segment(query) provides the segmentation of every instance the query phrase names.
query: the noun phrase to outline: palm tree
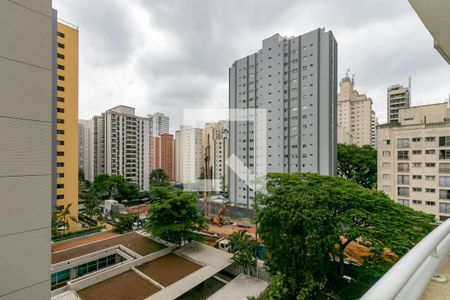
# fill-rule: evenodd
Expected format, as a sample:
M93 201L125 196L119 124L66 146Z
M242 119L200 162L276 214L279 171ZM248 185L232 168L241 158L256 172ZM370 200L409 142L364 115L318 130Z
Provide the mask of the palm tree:
M245 230L240 230L237 232L235 232L229 236L231 248L231 251L234 253L232 259L234 263L242 269L244 273L251 275L252 271L256 269L256 259L255 255L256 253L257 245L256 241L252 240Z
M70 215L70 208L72 204L70 202L65 208L62 204L62 206L58 206L57 209L56 216L57 214L57 219L59 224L63 224L64 228L63 234L64 236L66 232L66 228L68 228L69 230L70 226L69 219L75 222L77 222L77 219L73 216Z

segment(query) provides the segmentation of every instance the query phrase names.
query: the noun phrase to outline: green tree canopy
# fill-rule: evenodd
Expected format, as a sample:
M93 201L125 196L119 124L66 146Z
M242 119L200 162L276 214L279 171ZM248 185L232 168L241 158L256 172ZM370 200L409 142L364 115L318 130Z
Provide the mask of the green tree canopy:
M206 220L197 207L197 194L169 188L166 188L167 193L160 193L158 201L156 201L149 207L149 216L144 224L144 228L153 235L161 238L170 242L178 244L180 246L185 242L189 242L197 237L192 231L206 229Z
M95 177L92 185L92 189L100 198L104 200L113 197L120 202L124 200L132 200L138 198L139 194L139 189L137 185L133 183L129 182L121 175L116 175L100 174Z
M129 213L123 214L125 213L118 213L116 212L112 215L117 218L118 218L119 222L115 225L115 230L119 233L123 233L132 230L132 224L138 220L138 215L135 213Z
M375 149L369 145L365 145L361 147L353 144L348 145L346 144L338 144L338 152L337 171L339 176L347 180L361 185L366 188L371 189L376 188L377 178L377 153Z
M150 176L149 183L150 187L165 187L169 186L169 179L163 169L156 169L151 171Z
M267 263L269 272L278 278L275 286L283 285L282 299L301 299L314 298L320 290L325 288L328 282L342 277L344 269L344 251L351 241L365 245L371 251L366 258L368 263L372 261L382 261L390 264L383 264L384 272L389 265L403 255L432 230L433 217L396 203L381 192L367 189L361 186L338 177L324 176L313 174L269 174L266 195L257 195L255 208L260 225L258 230L271 258Z

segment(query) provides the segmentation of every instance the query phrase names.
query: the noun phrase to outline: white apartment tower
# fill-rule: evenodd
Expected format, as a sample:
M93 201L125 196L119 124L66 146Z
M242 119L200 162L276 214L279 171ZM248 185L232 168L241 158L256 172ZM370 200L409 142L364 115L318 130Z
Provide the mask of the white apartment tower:
M85 179L92 183L94 179L94 131L93 120L84 120L80 119L78 122L78 138L79 168L84 171Z
M154 114L150 114L146 117L149 119L149 128L150 137L155 137L159 136L163 134L169 134L169 117L164 115L163 113L157 112Z
M188 125L181 125L179 130L176 131L175 136L175 166L176 182L181 183L186 185L193 184L200 178L202 169L204 165L202 147L202 130Z
M347 132L351 134L353 143L359 146L368 145L373 145L373 133L376 129L374 123L374 112L372 109L372 100L364 94L359 94L357 90L354 87L354 78L350 79L347 72L346 76L340 81L340 91L338 95L338 130L344 130L345 133L340 133L344 136Z
M147 190L149 187L149 120L144 117L135 116L135 109L131 107L121 105L108 110L99 117L94 117L94 170L95 176L102 173L113 174L118 174L124 176L128 181L138 184L141 190Z
M410 93L409 88L401 85L395 84L397 85L393 85L387 89L387 123L394 122L399 122L399 110L403 108L410 108Z
M447 102L401 109L399 111L399 121L377 126L378 173L378 189L384 191L392 200L406 206L434 215L437 221L444 221L450 217L450 123L447 112Z
M259 177L262 164L266 167L267 172L283 172L287 173L304 172L313 172L329 175L336 175L336 164L337 122L336 118L337 100L337 44L333 34L322 29L317 29L300 36L287 38L277 34L263 40L262 50L235 61L229 70L229 108L234 109L244 109L252 111L259 109L266 109L266 120L265 133L255 132L260 125L245 121L234 121L230 114L230 155L236 156L247 170L245 179L235 174L232 170L239 170L238 165L232 165L229 174L229 194L231 202L243 207L251 207L256 192L247 183Z

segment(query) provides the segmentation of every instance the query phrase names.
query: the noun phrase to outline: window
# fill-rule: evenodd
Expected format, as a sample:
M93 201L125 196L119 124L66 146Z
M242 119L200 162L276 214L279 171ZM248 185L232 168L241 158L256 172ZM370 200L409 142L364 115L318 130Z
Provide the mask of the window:
M403 139L398 139L397 142L397 148L408 148L409 146L409 139L407 138L401 138Z
M433 188L426 188L425 191L427 193L435 193L436 190Z
M439 192L439 198L442 199L450 199L450 190L448 190L440 189Z
M422 192L422 188L414 187L412 189L413 192Z
M60 75L58 75L58 80L63 81L65 81L65 77Z
M413 175L412 178L414 180L421 180L422 179L422 175Z
M442 136L440 137L439 138L439 146L450 146L450 136Z
M398 195L401 196L409 196L409 188L407 187L399 187L397 188L398 190Z
M428 142L434 142L435 141L435 137L425 137L425 141Z
M64 141L57 141L57 145L63 146L64 145Z
M57 167L64 167L64 162L57 162Z
M439 173L450 173L450 163L440 163L439 166Z
M64 108L57 108L57 112L64 113Z
M398 163L398 172L409 172L409 163Z
M61 86L57 86L57 90L60 91L65 91L65 88Z
M66 46L62 43L59 43L58 41L57 45L58 47L64 49L65 47Z
M428 206L435 206L435 202L433 201L427 201L424 203Z
M390 174L383 174L383 180L390 180Z
M384 185L383 188L383 192L388 193L390 193L391 189L390 186L386 185Z
M434 163L425 163L425 167L434 167L437 165Z
M413 162L412 167L416 168L421 167L422 167L422 163L418 162Z
M57 156L64 156L64 152L62 151L58 151L57 154Z
M408 160L409 158L409 151L398 151L397 154L397 159L400 160Z
M420 150L413 150L412 153L414 155L418 155L422 154L422 151Z
M407 175L398 175L398 176L397 180L398 184L409 184L409 176Z
M64 59L65 59L65 56L62 54L58 53L57 56L57 58Z
M57 173L56 176L58 178L64 178L64 173Z
M449 214L450 212L450 203L439 203L439 212L441 213L445 213Z
M390 145L390 140L383 140L383 144L386 145Z
M64 195L57 195L57 199L60 200L60 199L64 199Z
M57 184L57 188L64 188L64 184Z
M398 203L404 206L408 206L409 208L409 200L407 199L398 199Z
M450 150L439 150L439 159L441 160L445 160L450 159Z
M383 151L382 153L383 157L390 157L390 151Z
M57 34L58 37L64 38L65 36L65 34L61 32L58 31Z
M446 216L439 216L439 221L443 222L450 218L450 217Z
M413 204L418 205L422 205L422 201L420 200L413 200L413 202L412 200Z
M66 132L63 130L57 130L57 134L60 134L62 135Z
M57 68L61 70L65 70L65 67L62 65L58 64L57 67Z
M439 178L439 182L440 186L445 186L450 187L450 176L440 176Z
M391 166L392 165L388 162L383 162L382 167L385 168L390 168Z
M426 175L425 178L425 180L431 181L435 181L435 176L433 175Z
M60 102L64 102L64 98L62 97L57 97L57 101Z
M57 123L60 124L64 124L64 119L57 119Z
M421 140L421 138L419 137L414 137L413 139L412 137L412 142L420 142Z

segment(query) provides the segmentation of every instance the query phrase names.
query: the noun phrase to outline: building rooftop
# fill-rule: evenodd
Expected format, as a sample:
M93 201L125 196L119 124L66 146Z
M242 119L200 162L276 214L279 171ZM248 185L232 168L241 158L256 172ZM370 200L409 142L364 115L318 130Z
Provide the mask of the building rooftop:
M159 288L154 285L137 274L132 269L126 272L78 291L77 292L82 300L96 300L100 299L117 300L121 299L134 300L141 300L146 298L159 291Z
M449 299L450 291L450 281L449 283L450 277L450 253L448 253L446 257L443 261L437 273L445 276L449 279L445 282L438 282L433 280L430 280L423 294L422 295L421 300L444 300Z
M145 264L138 266L137 269L162 285L166 287L170 285L184 277L203 267L189 260L174 254L169 254Z
M243 274L241 274L234 279L218 291L208 298L208 300L245 300L252 296L257 296L268 286L268 282L260 279Z
M166 247L165 246L137 233L132 232L127 234L116 236L86 244L84 244L67 249L53 252L52 255L52 264L58 263L64 261L77 257L118 245L122 245L127 248L140 255L144 256L162 249Z

